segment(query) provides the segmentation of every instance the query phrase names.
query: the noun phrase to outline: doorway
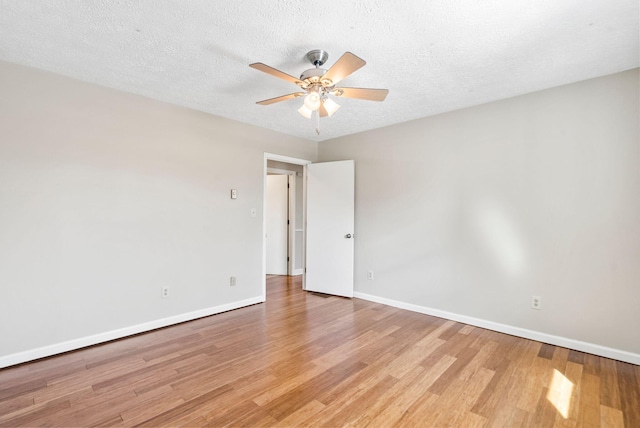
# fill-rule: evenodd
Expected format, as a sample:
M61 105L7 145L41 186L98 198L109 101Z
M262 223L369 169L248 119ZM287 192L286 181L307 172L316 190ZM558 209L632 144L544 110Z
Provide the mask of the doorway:
M305 232L304 228L305 210L305 191L306 165L312 163L306 160L265 153L264 161L263 236L263 296L266 301L266 276L269 274L295 276L302 276L302 286L304 289L305 244Z
M266 209L265 213L266 219L265 235L266 245L266 275L281 275L295 276L303 274L303 234L304 230L303 207L304 200L303 195L303 167L299 165L287 164L268 161L266 183Z
M354 231L354 164L353 160L327 162L311 164L310 161L265 153L264 157L263 220L263 301L266 301L266 247L267 200L266 193L269 164L276 173L279 168L285 171L302 167L302 177L295 173L296 179L302 179L301 193L302 209L301 215L290 215L289 220L298 218L299 222L294 222L289 235L289 244L292 249L288 254L298 254L296 265L302 272L302 288L306 290L349 297L353 297Z

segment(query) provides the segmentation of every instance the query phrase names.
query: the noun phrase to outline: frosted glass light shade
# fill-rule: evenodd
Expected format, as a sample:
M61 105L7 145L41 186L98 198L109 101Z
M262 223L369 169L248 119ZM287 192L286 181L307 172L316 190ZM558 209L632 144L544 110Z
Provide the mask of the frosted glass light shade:
M331 99L330 98L326 98L323 102L324 107L327 112L328 116L331 117L340 107L340 105L335 102Z
M318 92L312 91L305 97L304 101L304 105L310 110L318 110L320 106L321 101Z
M303 104L298 110L299 113L306 118L311 119L313 111L307 108L306 105Z

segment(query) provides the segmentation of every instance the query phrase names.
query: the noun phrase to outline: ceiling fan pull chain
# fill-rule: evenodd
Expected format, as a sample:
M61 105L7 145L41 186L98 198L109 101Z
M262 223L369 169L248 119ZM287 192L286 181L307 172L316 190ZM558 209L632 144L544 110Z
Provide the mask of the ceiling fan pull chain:
M316 123L316 130L315 130L317 135L320 135L320 115L318 110L315 111Z

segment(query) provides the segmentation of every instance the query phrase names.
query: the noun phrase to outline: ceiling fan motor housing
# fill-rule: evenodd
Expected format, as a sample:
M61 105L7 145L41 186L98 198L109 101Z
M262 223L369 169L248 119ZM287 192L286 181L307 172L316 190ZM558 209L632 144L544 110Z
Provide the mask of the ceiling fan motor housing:
M313 68L303 71L299 78L304 81L308 80L311 82L316 81L316 82L320 80L320 79L327 71L326 69L318 68Z
M315 66L317 67L321 66L325 63L329 56L327 52L321 49L315 49L310 51L306 54L306 58Z

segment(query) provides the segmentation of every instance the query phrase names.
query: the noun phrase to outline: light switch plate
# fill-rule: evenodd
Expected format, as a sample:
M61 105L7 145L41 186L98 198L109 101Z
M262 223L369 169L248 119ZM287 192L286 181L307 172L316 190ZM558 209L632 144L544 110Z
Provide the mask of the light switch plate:
M231 199L237 199L237 189L231 189Z

